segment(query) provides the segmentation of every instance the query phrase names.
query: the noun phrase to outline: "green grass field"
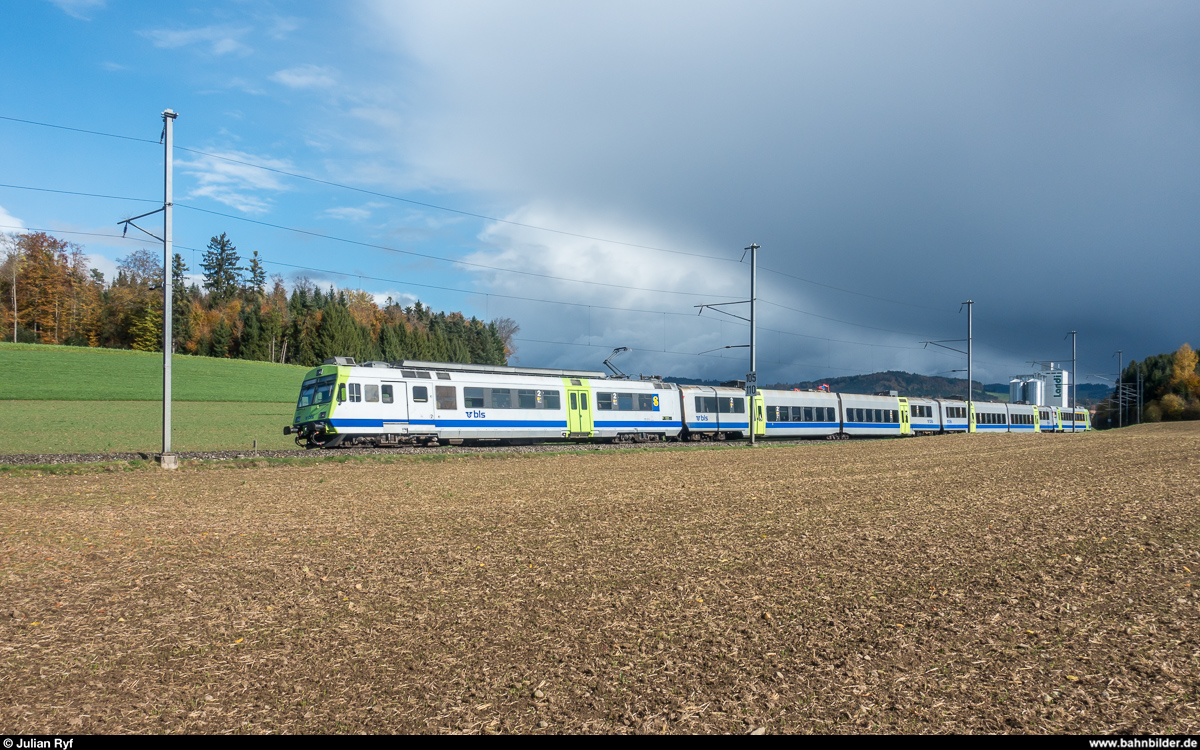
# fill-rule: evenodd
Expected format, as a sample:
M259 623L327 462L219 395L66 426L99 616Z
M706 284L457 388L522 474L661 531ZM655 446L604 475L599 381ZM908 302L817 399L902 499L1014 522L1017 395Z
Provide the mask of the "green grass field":
M0 400L65 401L162 401L162 354L136 351L44 345L0 343ZM308 368L251 361L175 355L172 359L174 401L220 402L294 402L304 375Z
M150 401L0 401L0 423L17 427L7 429L0 447L0 454L155 452L161 451L161 403ZM283 450L296 448L293 438L282 435L282 428L291 422L293 403L175 402L172 411L172 447L174 451L250 450L256 439L260 450Z
M0 343L0 419L5 427L0 454L122 452L158 452L161 448L162 354L77 347ZM256 439L261 450L296 449L293 439L282 435L282 427L290 423L301 379L308 368L229 359L177 356L173 357L173 389L172 448L177 451L226 450L249 450Z

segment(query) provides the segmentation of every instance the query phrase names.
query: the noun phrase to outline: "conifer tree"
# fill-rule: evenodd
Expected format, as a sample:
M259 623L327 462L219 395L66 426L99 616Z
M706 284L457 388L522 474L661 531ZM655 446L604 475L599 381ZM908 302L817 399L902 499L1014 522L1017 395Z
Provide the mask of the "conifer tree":
M204 288L209 291L214 304L219 304L232 298L240 288L243 268L239 266L240 259L232 243L223 232L219 237L212 236L200 267L204 268Z
M260 261L257 249L252 254L249 267L248 291L254 293L261 295L265 295L266 274Z

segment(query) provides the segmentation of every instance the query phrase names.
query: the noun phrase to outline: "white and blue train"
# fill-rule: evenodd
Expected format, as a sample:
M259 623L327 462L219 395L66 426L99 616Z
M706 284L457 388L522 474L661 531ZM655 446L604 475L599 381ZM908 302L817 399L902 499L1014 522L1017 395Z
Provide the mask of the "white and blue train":
M878 395L841 394L824 391L759 390L751 399L742 388L679 385L656 378L637 379L611 378L601 372L408 361L355 363L349 358L336 358L309 372L303 381L292 424L283 429L305 447L457 443L481 440L519 444L552 441L646 442L668 440L733 440L750 438L751 431L763 438L845 439L964 432L1082 432L1091 428L1087 410L1041 406Z

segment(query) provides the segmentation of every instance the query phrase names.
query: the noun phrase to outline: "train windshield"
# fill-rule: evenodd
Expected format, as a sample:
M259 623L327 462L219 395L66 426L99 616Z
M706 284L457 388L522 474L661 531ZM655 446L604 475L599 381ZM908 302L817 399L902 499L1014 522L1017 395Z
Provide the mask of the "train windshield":
M331 402L337 376L333 375L304 382L296 408L303 408L311 405Z

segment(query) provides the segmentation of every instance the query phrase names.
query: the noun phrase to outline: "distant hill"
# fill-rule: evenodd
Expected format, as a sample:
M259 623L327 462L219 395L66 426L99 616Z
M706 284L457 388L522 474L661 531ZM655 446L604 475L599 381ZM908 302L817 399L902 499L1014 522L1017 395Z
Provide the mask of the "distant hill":
M900 371L887 371L875 373L793 383L776 383L765 387L785 390L796 389L814 389L825 383L831 391L846 393L869 394L893 390L903 397L920 397L965 398L966 380L962 379L922 375ZM974 385L976 400L985 400L984 391L988 389L977 380Z

